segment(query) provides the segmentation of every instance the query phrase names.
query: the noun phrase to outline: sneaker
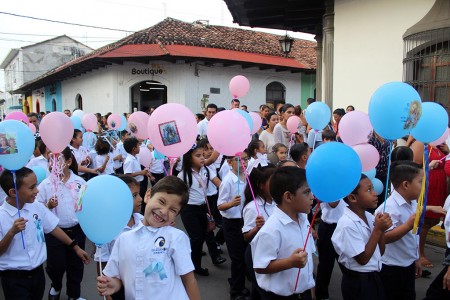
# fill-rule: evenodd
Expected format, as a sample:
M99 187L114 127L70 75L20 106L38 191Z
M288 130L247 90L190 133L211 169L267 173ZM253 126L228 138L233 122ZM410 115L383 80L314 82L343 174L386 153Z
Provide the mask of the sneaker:
M227 259L219 255L219 256L216 257L212 259L212 263L215 265L219 265L224 263L228 260Z
M209 270L206 268L198 268L194 270L194 273L199 275L202 276L209 276Z

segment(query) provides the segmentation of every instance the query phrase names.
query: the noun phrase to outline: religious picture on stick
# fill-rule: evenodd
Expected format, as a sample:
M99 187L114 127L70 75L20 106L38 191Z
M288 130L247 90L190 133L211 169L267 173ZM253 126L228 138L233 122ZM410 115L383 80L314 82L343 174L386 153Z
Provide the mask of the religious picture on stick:
M176 123L175 121L170 121L165 123L159 124L159 129L160 133L164 146L167 146L182 142L181 141L181 140Z

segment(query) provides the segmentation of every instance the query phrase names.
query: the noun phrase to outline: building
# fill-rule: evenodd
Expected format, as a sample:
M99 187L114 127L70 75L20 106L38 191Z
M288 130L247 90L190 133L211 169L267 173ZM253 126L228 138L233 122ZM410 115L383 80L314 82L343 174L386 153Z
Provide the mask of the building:
M10 105L6 107L6 111L10 110L23 108L24 112L34 111L39 112L46 100L44 89L36 90L33 95L30 93L22 94L13 92L25 83L33 80L52 69L62 64L91 52L93 49L67 36L63 35L34 44L17 49L11 49L11 50L0 65L0 69L4 69L5 75L5 87L7 94L7 101Z
M228 108L232 99L228 87L231 78L237 75L244 75L250 80L250 92L240 100L252 110L257 110L261 103L271 103L275 100L284 100L298 104L313 96L315 91L315 72L316 64L315 49L316 43L298 39L294 41L291 51L286 55L281 49L278 35L221 26L209 25L207 21L199 21L190 23L168 18L157 24L60 66L33 80L26 83L15 91L33 95L38 91L45 89L45 95L52 88L51 103L46 102L45 109L50 111L79 108L91 112L114 112L118 113L145 110L168 102L184 104L195 112L200 112L209 102Z
M442 103L448 108L450 96L450 0L303 0L299 1L279 0L269 0L262 2L250 0L224 0L235 20L239 25L292 30L316 34L317 48L317 98L326 102L333 108L344 107L350 104L354 105L358 110L367 111L371 95L381 84L392 81L403 81L412 84L419 92L423 101L434 101Z

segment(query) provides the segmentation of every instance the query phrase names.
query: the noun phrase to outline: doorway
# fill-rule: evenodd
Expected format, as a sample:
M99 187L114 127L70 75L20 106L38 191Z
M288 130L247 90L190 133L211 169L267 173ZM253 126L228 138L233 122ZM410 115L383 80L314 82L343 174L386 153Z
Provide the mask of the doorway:
M131 112L136 110L140 111L149 112L151 107L157 107L163 104L167 104L167 86L159 82L152 80L140 81L142 82L137 83L131 87Z

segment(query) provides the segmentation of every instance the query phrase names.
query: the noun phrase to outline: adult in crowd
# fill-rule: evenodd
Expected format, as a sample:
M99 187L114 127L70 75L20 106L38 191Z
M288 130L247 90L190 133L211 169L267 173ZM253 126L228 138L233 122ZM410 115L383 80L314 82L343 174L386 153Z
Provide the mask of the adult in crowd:
M197 124L197 128L198 132L197 137L200 139L206 138L207 136L207 127L210 120L217 112L217 105L211 103L207 105L206 111L206 115L204 119Z
M232 98L231 103L230 109L234 109L235 108L239 109L240 105L240 100L238 99L233 99Z
M40 122L38 114L34 113L36 112L32 112L27 115L30 123L34 125L36 128L36 132L39 132L39 126Z
M279 120L279 119L278 115L274 112L270 113L267 118L268 121L267 128L260 134L259 139L264 143L267 154L269 154L273 152L273 147L276 143L274 137L274 129L277 124L278 124Z
M270 108L265 104L261 104L259 108L259 112L258 112L261 117L262 121L262 125L261 125L263 129L264 130L268 128L268 121L269 121L268 117L270 112Z
M294 107L294 114L300 118L300 122L298 126L298 132L300 135L301 142L306 142L307 140L306 129L307 131L307 122L305 117L302 112L301 106L299 105L298 105Z
M288 149L291 141L290 136L291 138L291 134L287 128L287 124L286 126L287 121L290 117L294 115L295 110L293 105L291 104L285 104L280 110L280 115L281 119L279 123L275 126L273 131L275 143L281 143L285 145Z
M333 121L334 119L333 125L333 129L336 134L336 135L339 141L339 125L340 121L345 114L345 112L343 108L338 108L333 111Z
M346 109L346 111L347 113L353 111L355 111L355 109L353 105L348 105Z
M69 117L73 116L72 115L71 111L69 109L65 109L64 112L64 114L68 116Z

